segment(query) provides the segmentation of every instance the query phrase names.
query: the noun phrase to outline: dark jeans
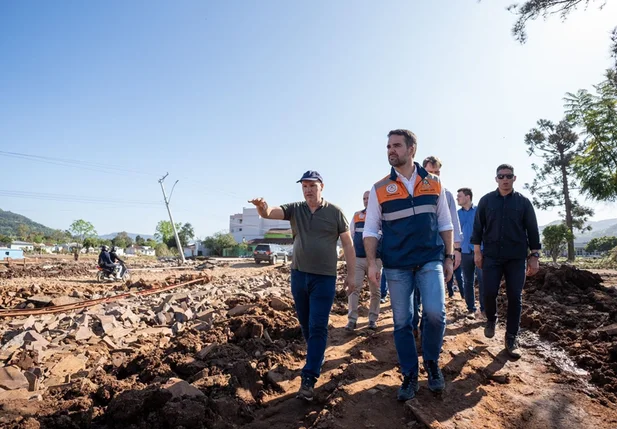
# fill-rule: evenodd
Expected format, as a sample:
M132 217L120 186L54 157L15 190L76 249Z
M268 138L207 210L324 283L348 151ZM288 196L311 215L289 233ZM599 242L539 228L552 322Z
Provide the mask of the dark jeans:
M336 284L336 276L331 276L312 274L296 270L291 270L291 289L297 314L301 327L303 335L307 343L307 350L306 363L302 371L303 376L319 377L327 342L329 314L334 301Z
M463 275L463 281L465 293L465 298L468 310L475 312L477 309L475 303L475 277L477 276L479 287L479 296L480 310L485 311L484 300L484 283L482 270L476 267L474 261L474 252L470 253L463 253L462 256L461 264Z
M465 299L464 287L463 283L461 265L454 271L452 278L447 283L448 294L451 299L454 294L453 285L455 277L457 282L461 298Z
M484 297L487 321L497 321L497 299L502 275L505 277L507 298L508 302L506 331L508 335L517 335L519 329L522 306L522 292L526 276L526 259L514 259L506 260L484 257L482 272L484 280Z
M382 270L381 277L381 284L380 291L381 299L385 299L387 297L388 291L387 278L386 280L385 270Z

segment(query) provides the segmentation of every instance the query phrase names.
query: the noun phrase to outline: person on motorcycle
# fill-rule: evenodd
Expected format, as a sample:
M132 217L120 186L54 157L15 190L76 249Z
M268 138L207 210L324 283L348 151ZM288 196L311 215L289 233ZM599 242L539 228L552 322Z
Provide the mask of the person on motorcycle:
M119 258L117 254L117 250L118 250L116 246L112 246L110 253L110 257L113 264L114 263L116 270L115 274L117 279L121 279L122 270L122 266L123 266L125 262Z
M114 275L116 268L116 264L113 263L109 251L109 247L105 245L101 246L101 251L99 255L98 262L99 267L101 267L107 275Z

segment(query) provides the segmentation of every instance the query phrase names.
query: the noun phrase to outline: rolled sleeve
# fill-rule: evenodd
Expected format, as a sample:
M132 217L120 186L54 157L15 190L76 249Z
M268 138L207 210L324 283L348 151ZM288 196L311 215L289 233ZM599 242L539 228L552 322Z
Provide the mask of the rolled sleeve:
M367 207L363 233L363 238L371 237L379 239L380 238L381 224L382 213L381 212L381 207L377 198L375 187L373 186L369 194L369 198Z
M450 191L446 189L446 195L450 213L451 221L453 225L453 241L460 243L463 241L463 236L461 232L461 229L455 201L453 195Z
M441 232L453 230L452 218L450 212L450 210L445 192L445 189L442 185L441 190L437 204L438 229L440 233Z

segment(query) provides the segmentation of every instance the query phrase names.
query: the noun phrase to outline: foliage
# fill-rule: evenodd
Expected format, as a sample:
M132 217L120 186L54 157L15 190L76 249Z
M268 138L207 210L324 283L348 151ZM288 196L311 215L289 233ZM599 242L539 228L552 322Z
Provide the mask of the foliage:
M581 88L577 93L567 93L565 106L568 119L581 128L584 138L581 153L573 159L574 172L580 180L581 190L594 199L613 201L617 200L617 72L609 70L606 74L606 79L598 85L594 86L595 94Z
M54 230L43 225L35 222L24 216L0 209L0 234L13 237L14 238L19 236L18 229L20 225L24 225L28 227L30 232L43 235L44 236L53 234Z
M91 223L81 219L74 221L69 228L70 233L71 233L77 241L81 244L83 243L85 238L88 237L96 236L96 231L94 227Z
M556 262L558 258L565 249L567 243L574 238L569 228L564 224L557 225L549 225L542 231L544 248L548 251L553 259L553 262Z
M203 244L206 248L210 250L211 254L215 256L223 256L223 250L227 248L232 248L238 245L234 238L232 234L221 232L217 232L211 236L207 237L203 240Z
M181 245L183 248L188 245L189 241L193 239L195 236L194 230L191 224L189 223L185 223L180 229L178 232L179 240L180 238Z
M590 253L599 252L607 252L616 247L617 247L617 237L611 236L601 237L591 239L585 248L586 252Z
M575 255L573 229L585 230L584 226L589 217L593 215L593 209L581 205L572 195L572 190L579 186L573 178L573 171L572 161L580 149L578 143L578 136L567 121L562 121L557 124L542 119L537 122L537 128L532 129L525 137L528 155L539 155L543 161L542 165L532 164L532 169L536 172L532 184L525 184L525 188L532 192L534 205L544 210L556 207L562 208L565 223L570 233L568 237L568 260L574 260Z
M174 233L171 222L162 220L158 223L156 228L155 239L160 242L165 243L170 248L176 248L177 246ZM190 223L185 223L183 226L182 223L176 223L176 230L178 231L178 235L182 247L186 246L190 240L194 238L194 229Z
M146 244L146 240L139 235L137 235L135 239L135 244L141 246L147 245Z
M125 231L118 233L111 241L113 246L124 249L132 245L133 244L133 240Z
M9 236L1 234L0 235L0 242L1 244L9 246L13 241L13 239Z

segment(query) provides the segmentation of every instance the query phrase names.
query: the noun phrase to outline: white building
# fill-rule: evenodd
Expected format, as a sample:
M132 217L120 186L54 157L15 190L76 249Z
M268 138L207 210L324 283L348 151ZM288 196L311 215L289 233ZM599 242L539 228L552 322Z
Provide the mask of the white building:
M27 242L21 241L14 241L10 244L9 248L12 249L19 249L25 251L30 251L34 250L34 243Z
M240 243L258 238L263 238L267 231L274 228L285 229L290 229L291 227L289 221L279 220L264 219L259 216L256 208L243 208L243 212L236 214L230 216L229 230L236 242Z
M131 255L136 256L134 255L151 256L156 256L155 249L154 249L148 246L144 246L133 245L125 249L124 253L127 255Z

